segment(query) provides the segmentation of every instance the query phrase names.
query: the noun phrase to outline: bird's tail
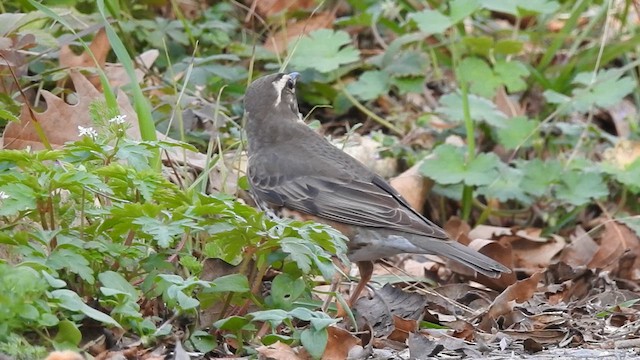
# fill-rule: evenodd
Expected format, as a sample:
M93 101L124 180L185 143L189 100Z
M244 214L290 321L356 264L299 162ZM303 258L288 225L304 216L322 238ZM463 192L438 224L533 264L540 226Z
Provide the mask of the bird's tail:
M471 248L452 240L437 240L433 239L426 244L419 244L431 254L443 256L456 261L473 269L478 272L490 277L495 278L499 277L503 273L511 273L510 269L503 265Z

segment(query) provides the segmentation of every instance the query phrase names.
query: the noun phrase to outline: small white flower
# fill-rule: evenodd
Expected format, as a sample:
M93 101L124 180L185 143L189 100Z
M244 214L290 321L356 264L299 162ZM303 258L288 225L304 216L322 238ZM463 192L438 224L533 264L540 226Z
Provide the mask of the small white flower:
M10 196L3 191L0 191L0 201L3 200L10 198Z
M118 125L124 124L127 121L125 120L127 115L118 115L113 118L109 120L109 123L114 123Z
M78 126L78 130L79 136L87 136L94 140L96 139L98 135L97 131L96 131L91 127L86 128L81 126Z

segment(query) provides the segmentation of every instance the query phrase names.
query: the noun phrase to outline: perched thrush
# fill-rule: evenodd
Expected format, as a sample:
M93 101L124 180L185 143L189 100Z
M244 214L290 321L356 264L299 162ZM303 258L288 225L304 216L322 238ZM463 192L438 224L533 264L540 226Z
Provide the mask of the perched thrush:
M352 157L339 149L305 125L299 112L295 89L298 73L278 73L259 78L248 86L244 100L249 157L248 166L248 177L254 197L258 203L273 210L282 209L299 214L302 219L313 219L333 226L349 238L348 258L357 263L360 271L361 279L350 300L353 304L371 277L374 260L402 253L434 254L452 259L490 277L497 277L504 272L511 272L508 268L486 256L449 238L445 232L410 206L406 200L383 179Z

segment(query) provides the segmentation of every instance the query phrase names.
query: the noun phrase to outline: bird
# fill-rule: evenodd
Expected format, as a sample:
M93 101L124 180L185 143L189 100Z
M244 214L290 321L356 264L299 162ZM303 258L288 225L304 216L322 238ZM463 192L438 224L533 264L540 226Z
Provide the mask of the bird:
M360 281L350 296L349 304L353 305L371 278L375 260L403 253L429 254L443 256L463 264L484 275L495 278L502 274L512 272L506 266L450 238L444 230L417 211L387 181L360 162L332 144L305 124L299 111L295 85L301 74L295 72L264 75L250 83L244 95L245 127L248 149L247 176L251 193L259 207L274 213L284 213L302 220L312 220L327 224L342 232L349 240L347 244L347 257L359 267Z

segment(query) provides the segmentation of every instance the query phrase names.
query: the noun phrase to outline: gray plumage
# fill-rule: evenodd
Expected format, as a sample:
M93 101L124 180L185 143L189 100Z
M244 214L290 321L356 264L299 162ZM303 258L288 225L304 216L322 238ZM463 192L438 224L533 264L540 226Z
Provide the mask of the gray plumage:
M284 207L336 223L353 226L355 230L350 236L349 257L354 261L369 261L400 253L419 253L441 255L460 262L487 276L496 277L509 269L472 249L450 239L444 231L412 208L404 198L383 179L358 161L334 146L303 123L299 114L295 91L296 75L279 74L266 75L254 81L247 90L244 101L247 122L246 127L249 154L248 177L254 197L272 207Z

